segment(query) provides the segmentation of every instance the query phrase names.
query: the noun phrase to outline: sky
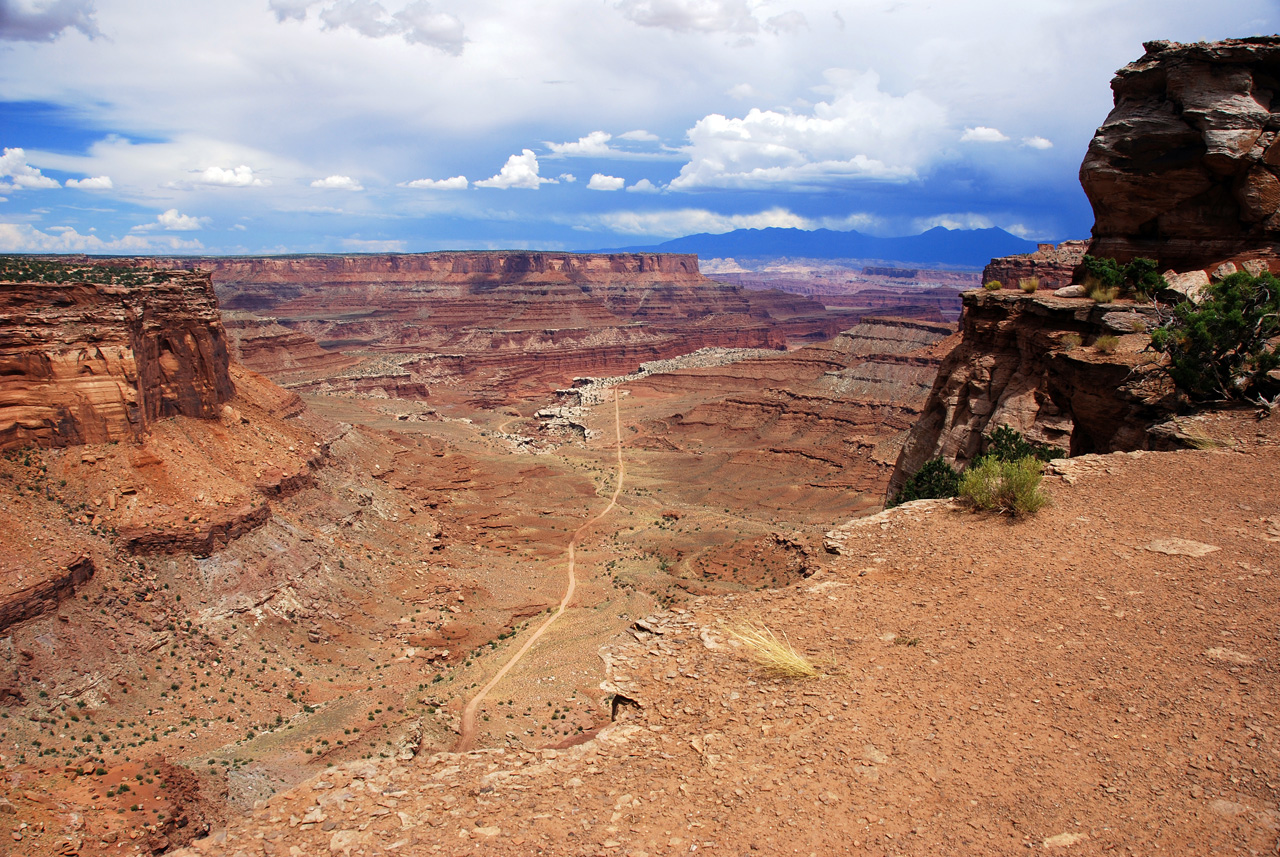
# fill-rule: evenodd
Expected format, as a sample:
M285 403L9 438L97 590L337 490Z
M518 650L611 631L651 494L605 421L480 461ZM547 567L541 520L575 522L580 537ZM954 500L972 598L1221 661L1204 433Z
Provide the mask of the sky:
M653 244L685 234L774 226L850 229L888 237L934 228L1000 227L1036 241L1087 237L1093 216L1077 175L1090 138L1110 109L1113 71L1142 56L1145 40L1195 41L1276 33L1280 28L1278 0L825 0L169 0L0 0L0 252L252 254L507 249L585 250Z

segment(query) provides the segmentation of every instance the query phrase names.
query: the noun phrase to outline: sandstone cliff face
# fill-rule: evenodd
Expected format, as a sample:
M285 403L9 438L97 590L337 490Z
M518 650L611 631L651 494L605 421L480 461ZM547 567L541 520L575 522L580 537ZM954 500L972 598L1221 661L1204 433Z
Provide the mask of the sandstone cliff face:
M1088 241L1066 241L1059 245L1041 244L1036 252L993 259L984 269L982 279L983 284L995 281L1000 282L1005 288L1018 288L1022 279L1037 278L1041 289L1055 289L1071 284L1076 266L1081 263L1088 247Z
M458 252L396 255L170 259L141 263L210 269L223 306L237 313L231 331L237 351L246 362L291 388L417 398L428 397L430 384L475 390L474 401L496 403L523 391L544 391L565 385L573 376L624 374L644 362L716 346L781 348L791 344L822 341L848 326L847 321L809 298L776 291L752 291L703 278L695 256L671 254L581 254L522 252ZM343 364L342 350L374 355Z
M1174 411L1173 391L1165 375L1154 368L1152 355L1141 352L1150 338L1141 332L1157 310L1151 306L1097 304L1089 300L980 291L965 293L960 342L943 361L924 408L903 447L891 478L890 492L897 491L920 466L936 455L963 464L980 453L984 435L1005 424L1031 438L1064 448L1070 455L1164 448L1166 443L1147 429ZM1112 353L1102 353L1092 346L1098 335L1119 335L1121 345Z
M33 444L53 447L134 439L158 419L178 415L213 418L235 392L228 371L227 343L209 276L191 273L147 285L125 286L84 283L0 283L0 450Z
M1280 271L1280 112L1280 37L1271 36L1211 43L1181 44L1160 41L1145 43L1146 55L1118 72L1112 83L1116 105L1093 138L1079 175L1096 217L1090 253L1126 261L1140 255L1157 259L1164 270L1211 269L1222 262L1265 259Z

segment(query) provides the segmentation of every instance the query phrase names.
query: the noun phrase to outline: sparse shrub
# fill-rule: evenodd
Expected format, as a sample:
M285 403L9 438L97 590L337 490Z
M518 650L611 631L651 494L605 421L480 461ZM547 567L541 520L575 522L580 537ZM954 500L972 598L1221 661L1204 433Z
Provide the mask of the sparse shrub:
M1096 338L1094 342L1094 347L1099 353L1109 354L1114 352L1118 346L1120 341L1119 337L1114 335L1103 335Z
M965 471L960 482L960 497L976 508L1015 515L1035 513L1048 503L1048 499L1040 487L1043 463L1034 457L1028 456L1014 461L1005 461L992 457L985 458Z
M956 470L939 456L928 461L906 481L903 487L888 503L886 507L891 508L906 502L923 499L948 498L957 496L960 477Z
M1280 334L1280 282L1268 272L1256 277L1240 271L1208 287L1200 303L1182 302L1174 308L1173 317L1166 325L1152 332L1152 347L1169 355L1168 372L1176 384L1192 398L1201 401L1265 398L1280 391L1280 383L1268 377L1268 373L1280 367L1280 346L1269 342Z
M1113 286L1108 286L1095 282L1086 281L1085 286L1086 297L1098 303L1109 303L1114 301L1119 295L1119 287Z
M1031 277L1027 278L1021 278L1018 283L1019 287L1024 293L1031 294L1035 293L1040 288L1040 282L1038 277Z
M767 626L744 622L731 628L728 633L742 644L748 657L767 674L775 678L796 679L814 678L820 675L819 671L807 658L796 651L784 634L780 640Z
M1059 343L1064 351L1069 351L1081 346L1083 341L1080 335L1073 333L1067 333L1060 337Z
M1166 282L1158 273L1156 260L1138 257L1122 267L1115 259L1095 257L1086 255L1081 264L1084 274L1083 284L1088 297L1098 302L1111 302L1123 293L1140 300L1149 300L1154 293L1168 286Z
M985 283L983 287L988 291L994 291L1002 289L1004 285L999 281L993 280Z

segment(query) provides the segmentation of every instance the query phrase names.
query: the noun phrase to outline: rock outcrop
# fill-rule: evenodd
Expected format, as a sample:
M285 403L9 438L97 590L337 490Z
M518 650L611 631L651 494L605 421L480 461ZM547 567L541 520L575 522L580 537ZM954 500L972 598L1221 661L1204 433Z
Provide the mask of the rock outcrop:
M0 582L0 632L19 622L25 621L57 607L58 603L74 595L76 588L92 578L97 569L92 557L81 555L70 560L47 576L39 578L26 587L15 588L10 585L11 581Z
M984 269L982 278L983 284L995 281L1007 288L1017 288L1024 279L1037 278L1041 289L1055 289L1066 286L1072 282L1074 270L1082 261L1088 247L1088 241L1067 241L1057 245L1049 243L1040 244L1037 252L993 259Z
M123 285L82 282L0 282L0 450L31 444L52 447L135 439L158 419L178 415L215 419L235 391L229 375L227 342L209 275L185 272L145 284Z
M1093 137L1079 176L1096 216L1090 253L1126 261L1141 256L1158 259L1162 270L1212 269L1224 261L1266 260L1280 271L1280 117L1275 100L1280 93L1280 37L1271 36L1182 45L1164 41L1147 42L1144 57L1120 70L1112 83L1115 107Z
M983 437L1001 425L1011 426L1033 440L1061 447L1071 455L1166 448L1171 444L1148 429L1172 413L1176 402L1167 376L1155 368L1152 355L1142 351L1149 339L1144 332L1158 310L1152 305L1098 304L1086 299L976 291L965 293L960 342L943 361L924 408L901 451L890 482L890 493L897 491L920 466L936 455L963 464L981 452ZM1103 335L1117 338L1101 350L1093 344Z
M447 252L427 254L250 258L179 258L140 263L210 270L223 306L237 314L232 329L243 359L291 388L417 398L427 397L429 386L445 384L480 390L477 398L502 400L521 387L545 391L565 384L572 376L622 374L645 362L711 347L778 347L825 340L850 325L849 319L808 298L776 291L753 291L703 278L695 256L672 254L586 254L523 252ZM375 355L363 363L336 371L335 350Z

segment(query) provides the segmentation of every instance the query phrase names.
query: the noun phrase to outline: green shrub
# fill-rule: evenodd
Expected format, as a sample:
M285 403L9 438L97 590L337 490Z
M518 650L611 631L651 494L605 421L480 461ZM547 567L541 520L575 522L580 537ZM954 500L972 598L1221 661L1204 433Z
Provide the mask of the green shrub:
M1044 462L1057 458L1066 457L1066 451L1059 447L1028 440L1018 431L1008 426L999 426L990 434L985 437L985 451L971 462L970 469L984 460L990 458L1005 462L1012 462L1029 457Z
M1272 346L1268 341L1280 335L1280 282L1268 272L1256 277L1244 272L1239 272L1207 287L1200 303L1182 302L1175 307L1170 321L1152 333L1152 347L1169 355L1168 372L1176 384L1193 399L1202 401L1248 399L1280 392L1280 384L1266 375L1280 366L1280 346Z
M1002 289L1004 285L999 281L993 280L985 283L983 287L989 291L994 291Z
M1155 292L1167 287L1166 281L1159 275L1156 261L1148 258L1137 258L1122 267L1115 259L1095 257L1086 255L1080 266L1084 274L1083 283L1087 296L1098 302L1111 302L1124 293L1140 300L1148 300Z
M887 504L888 509L906 502L923 499L951 498L957 495L959 486L960 476L954 468L940 457L928 461L906 481L903 487Z
M960 480L959 496L978 509L1018 515L1035 513L1048 503L1048 498L1040 487L1043 463L1035 457L1028 456L1014 461L1005 461L992 457L987 457L966 469Z

